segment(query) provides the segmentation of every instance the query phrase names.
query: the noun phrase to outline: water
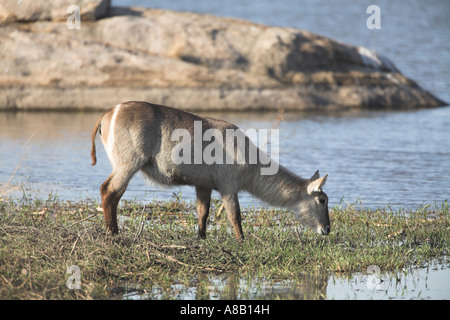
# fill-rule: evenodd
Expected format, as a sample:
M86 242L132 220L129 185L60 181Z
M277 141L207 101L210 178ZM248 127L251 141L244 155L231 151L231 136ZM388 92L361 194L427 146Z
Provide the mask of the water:
M359 112L336 115L286 115L280 127L281 145L281 163L303 177L309 177L317 169L330 175L326 187L332 204L344 202L352 203L360 199L365 207L404 206L414 209L424 203L439 203L447 199L450 193L450 151L449 108L408 112ZM202 0L190 1L174 1L113 0L112 6L128 6L132 5L188 11L241 18L264 24L300 28L352 44L365 46L377 50L391 59L402 72L445 101L450 101L450 51L449 26L450 3L446 0L412 1L363 0L356 3L351 0L328 1L322 0L247 1L233 0L222 2ZM89 135L98 114L30 113L7 114L0 115L0 189L7 187L8 195L37 194L45 199L50 193L65 199L98 198L98 187L110 173L110 167L101 147L98 165L92 169L89 165ZM181 192L185 199L193 199L193 191L189 188L165 189L147 186L142 177L136 176L124 197L135 199L169 199L174 192ZM233 115L217 115L244 128L270 128L277 115L271 114ZM369 30L366 26L367 6L377 4L381 10L381 30ZM243 193L241 200L243 205L251 204L255 200Z
M322 174L328 173L329 177L325 186L331 205L361 202L364 207L373 208L385 207L415 209L424 204L440 204L450 196L450 107L430 110L399 112L375 112L361 111L331 115L286 114L279 127L280 139L280 163L301 176L309 178L318 168ZM6 189L3 196L22 197L23 195L47 199L50 195L69 200L100 199L99 187L111 172L111 167L100 141L97 142L98 162L93 168L90 164L90 139L91 131L100 113L20 113L3 113L0 117L0 147L2 154L0 161L0 189ZM196 199L193 187L166 188L148 184L141 174L137 174L128 187L123 199L144 201L170 199L174 193L181 193L181 198L188 201ZM251 114L211 114L235 123L243 129L258 128L271 128L277 113L268 113L263 115ZM240 196L241 206L247 206L261 203L243 192ZM220 197L216 191L213 196Z
M129 284L125 284L124 288L126 292L123 298L136 300L143 299L165 299L170 298L180 300L207 300L227 299L288 300L312 300L321 299L336 300L387 299L391 300L448 299L450 295L450 285L441 279L450 279L450 269L439 264L433 264L427 268L419 268L412 270L403 270L393 273L378 272L380 273L363 272L347 275L331 274L333 275L305 274L297 275L289 279L281 280L257 279L241 277L237 274L207 275L201 274L189 284L183 283L176 283L167 288L155 285L146 287Z
M280 162L291 170L304 177L310 177L317 169L330 175L325 188L330 200L330 205L361 202L364 207L375 208L387 206L414 209L424 204L439 204L450 197L450 107L429 110L385 112L358 111L335 114L287 114L280 125ZM189 11L241 18L269 25L296 27L327 36L347 43L369 47L387 56L407 76L445 101L450 101L450 49L449 29L450 3L446 0L420 1L361 1L343 0L330 2L324 0L254 1L232 0L219 2L203 0L189 1L117 1L112 5L138 5ZM100 143L98 147L98 165L90 167L90 134L99 113L54 113L50 112L28 113L0 113L0 197L37 197L45 199L50 196L70 200L99 199L99 187L112 170ZM328 299L381 298L414 298L449 299L450 275L445 263L435 268L419 269L407 275L389 273L381 276L380 290L367 288L367 275L360 273L344 278L334 275L324 275L319 279L290 279L286 282L242 284L243 290L251 290L256 286L254 298L274 298L291 299L301 297L305 285L314 288L319 281L319 289L312 289L312 298L318 295ZM138 174L132 181L123 198L144 201L170 199L174 192L181 192L183 200L194 200L193 188L162 189L156 186L148 186ZM273 113L213 115L230 121L244 128L270 128L276 117ZM381 30L370 30L366 28L367 8L371 3L381 7ZM242 206L252 205L256 200L243 193L240 198ZM213 278L209 282L219 290L228 279ZM198 290L193 286L187 286L185 298L196 298L188 293Z

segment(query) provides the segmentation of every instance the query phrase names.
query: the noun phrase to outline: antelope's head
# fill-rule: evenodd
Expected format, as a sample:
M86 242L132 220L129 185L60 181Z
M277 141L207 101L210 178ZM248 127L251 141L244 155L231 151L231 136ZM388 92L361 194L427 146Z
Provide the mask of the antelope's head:
M328 209L328 198L322 189L326 181L328 174L321 178L319 176L319 171L317 171L309 180L306 188L303 192L302 200L298 204L295 216L296 219L302 223L314 229L319 234L324 235L328 235L330 231L330 223Z

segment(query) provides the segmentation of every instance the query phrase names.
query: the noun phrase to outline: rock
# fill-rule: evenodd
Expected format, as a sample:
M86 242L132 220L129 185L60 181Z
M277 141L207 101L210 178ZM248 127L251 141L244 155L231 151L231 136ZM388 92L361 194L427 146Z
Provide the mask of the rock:
M68 6L75 5L80 8L80 15L83 20L95 20L103 17L107 15L110 4L110 0L0 0L0 24L5 24L18 21L21 22L27 22L43 20L65 21L69 15L67 12Z
M280 109L293 110L334 109L368 107L375 108L400 108L433 107L445 104L401 74L388 59L366 48L352 46L301 30L290 28L270 27L241 20L192 13L138 8L117 8L111 7L106 18L95 21L81 20L81 30L70 30L64 21L38 21L34 23L15 23L0 27L0 108L18 109L77 108L107 109L121 101L140 100L164 104L189 110L247 110Z

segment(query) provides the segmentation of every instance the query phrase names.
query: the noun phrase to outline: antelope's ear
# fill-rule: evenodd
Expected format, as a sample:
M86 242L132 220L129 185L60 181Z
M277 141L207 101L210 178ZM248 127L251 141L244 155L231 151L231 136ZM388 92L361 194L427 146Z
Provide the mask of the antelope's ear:
M317 179L309 183L308 188L307 186L307 191L310 195L315 192L321 192L322 190L323 185L325 184L328 174L327 173L324 177Z
M319 177L319 171L318 169L310 179L312 181L317 180Z

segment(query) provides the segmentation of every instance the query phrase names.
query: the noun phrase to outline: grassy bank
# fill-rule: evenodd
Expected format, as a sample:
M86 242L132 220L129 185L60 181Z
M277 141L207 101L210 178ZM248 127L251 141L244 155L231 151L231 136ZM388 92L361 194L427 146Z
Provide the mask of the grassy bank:
M429 206L413 212L346 208L333 208L330 212L332 231L329 236L320 236L298 225L289 212L256 208L243 209L244 242L239 243L235 240L225 213L216 214L220 202L213 202L207 240L198 240L196 215L193 204L180 201L154 202L144 205L133 202L124 202L121 208L120 233L117 237L105 234L102 213L98 210L99 204L87 201L74 203L50 199L46 201L32 200L4 200L0 202L0 299L102 299L121 298L129 285L144 291L149 287L168 287L175 282L182 283L208 281L207 275L235 273L253 279L291 279L301 274L326 274L332 272L361 272L374 264L384 272L425 265L432 259L447 256L450 245L450 219L447 202L437 206ZM71 275L67 268L74 265L80 269L80 290L71 290L66 286Z

